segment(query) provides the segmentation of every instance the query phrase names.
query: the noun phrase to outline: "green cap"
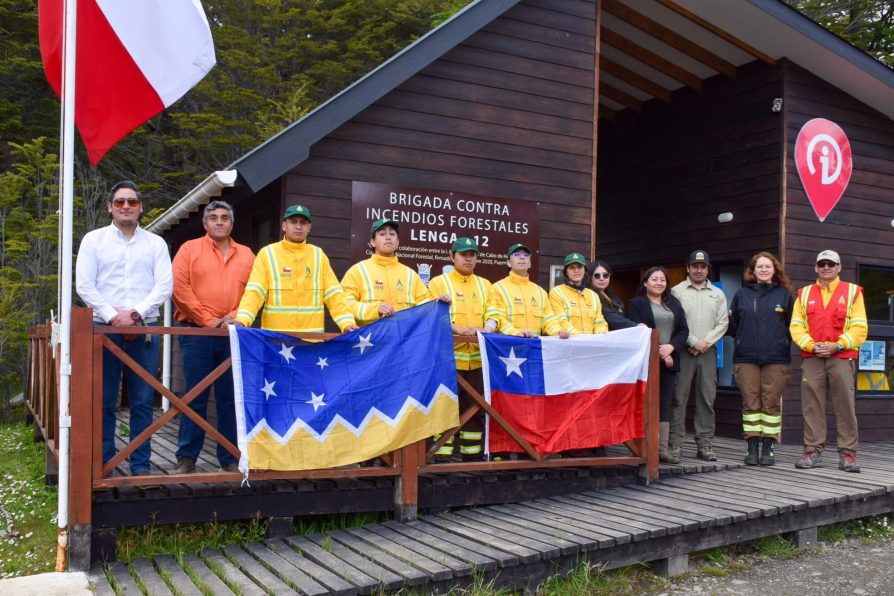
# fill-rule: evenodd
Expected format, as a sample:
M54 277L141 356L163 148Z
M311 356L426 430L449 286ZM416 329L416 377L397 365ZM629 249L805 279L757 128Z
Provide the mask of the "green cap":
M300 216L305 217L308 221L312 221L311 214L310 210L303 206L299 205L290 205L286 210L283 216L283 220L287 219L294 216Z
M451 247L451 251L456 253L471 252L478 252L477 242L473 239L468 237L460 237L455 240Z
M533 254L533 251L527 246L521 243L516 243L509 247L507 251L507 257L511 257L513 253L521 249L526 250L529 254Z
M374 237L378 230L380 230L382 227L389 226L393 228L397 231L399 230L399 224L395 221L388 219L377 219L379 220L374 221L371 227L371 237Z
M566 255L564 262L565 267L576 263L586 267L587 263L583 255L577 252Z

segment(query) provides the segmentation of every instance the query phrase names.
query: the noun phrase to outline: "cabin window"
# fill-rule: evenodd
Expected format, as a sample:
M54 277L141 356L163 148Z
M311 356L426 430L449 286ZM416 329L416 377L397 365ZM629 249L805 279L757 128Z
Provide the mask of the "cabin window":
M727 305L731 304L733 297L742 286L743 282L744 264L740 261L723 263L712 263L711 281L723 291L727 301ZM736 386L733 370L733 349L734 343L731 338L725 337L718 344L718 388L732 388Z
M869 323L869 337L861 348L858 363L856 384L857 392L860 397L894 397L894 268L869 265L858 265L858 284L863 287L866 312Z

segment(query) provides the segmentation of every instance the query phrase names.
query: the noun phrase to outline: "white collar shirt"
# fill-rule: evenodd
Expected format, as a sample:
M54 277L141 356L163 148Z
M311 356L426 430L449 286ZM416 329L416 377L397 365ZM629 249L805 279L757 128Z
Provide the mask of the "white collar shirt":
M160 307L172 294L172 269L170 255L166 244L162 238L137 226L131 239L127 238L114 224L86 233L80 244L76 264L76 291L85 304L93 309L95 316L108 323L117 313L117 309L135 309L144 319L158 316Z

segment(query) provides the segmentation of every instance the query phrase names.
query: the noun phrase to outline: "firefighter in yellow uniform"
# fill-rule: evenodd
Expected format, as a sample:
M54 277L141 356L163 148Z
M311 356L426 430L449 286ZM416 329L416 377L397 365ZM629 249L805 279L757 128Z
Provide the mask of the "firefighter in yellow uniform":
M378 219L371 226L371 244L375 252L370 258L355 264L348 270L341 281L352 313L357 323L363 326L400 311L429 301L428 290L416 272L399 262L396 253L399 246L399 224L392 220Z
M511 246L507 251L509 275L493 285L493 300L488 304L486 329L490 331L496 330L503 334L527 337L533 337L543 335L558 336L566 340L570 335L565 322L551 308L547 292L529 279L532 251L526 245L518 243Z
M474 337L478 331L484 331L486 307L492 296L492 287L489 281L473 273L477 263L478 249L476 241L471 238L459 238L451 245L452 270L431 280L428 293L433 300L445 294L451 297L450 315L453 333L458 336ZM483 385L481 357L477 341L454 345L457 371L478 393L483 393ZM459 431L460 447L459 453L465 461L482 459L483 449L484 414L480 411ZM454 446L452 437L436 454L436 459L449 460L454 454ZM460 385L459 392L460 413L476 403Z
M238 307L236 321L238 325L251 326L262 306L261 325L263 329L286 332L324 332L324 305L342 332L358 329L345 295L332 269L328 258L321 249L306 242L312 226L310 210L300 205L292 205L284 212L282 224L284 239L261 249L256 258L246 287Z
M563 274L565 278L565 284L554 287L549 293L550 302L553 312L559 316L565 321L568 330L572 335L579 334L602 334L608 332L608 325L602 315L601 302L598 296L586 285L586 261L581 253L571 253L565 257L564 262Z

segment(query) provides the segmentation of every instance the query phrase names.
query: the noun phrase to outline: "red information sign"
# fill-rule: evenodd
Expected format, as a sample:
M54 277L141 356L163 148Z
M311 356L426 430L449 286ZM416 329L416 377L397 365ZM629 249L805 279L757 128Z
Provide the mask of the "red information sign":
M397 254L401 261L417 270L426 284L432 278L443 273L445 267L451 266L450 247L455 238L465 236L475 238L479 247L479 258L475 273L494 282L507 276L506 251L512 244L519 242L526 244L535 252L532 256L532 276L536 278L539 243L539 204L518 200L354 181L352 191L352 232L351 259L355 262L369 257L372 253L369 243L371 223L384 217L399 223L400 245Z
M806 122L798 134L795 146L795 159L797 170L808 198L820 221L824 220L836 205L848 185L852 171L852 157L849 142L843 130L835 123L820 117Z

